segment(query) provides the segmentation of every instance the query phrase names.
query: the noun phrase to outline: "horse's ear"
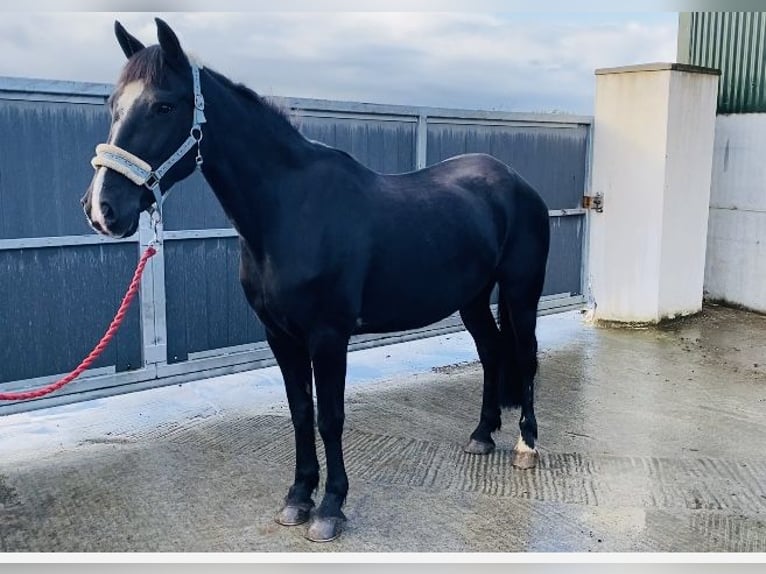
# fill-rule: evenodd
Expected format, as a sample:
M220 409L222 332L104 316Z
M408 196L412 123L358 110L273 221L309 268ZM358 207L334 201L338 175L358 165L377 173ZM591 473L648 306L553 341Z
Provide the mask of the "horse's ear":
M159 44L163 52L168 58L170 62L178 64L186 64L188 60L182 49L179 41L175 33L166 22L159 18L155 18L157 29Z
M123 27L119 21L115 21L114 28L116 37L126 57L129 58L135 53L141 50L145 47L140 41L133 36Z

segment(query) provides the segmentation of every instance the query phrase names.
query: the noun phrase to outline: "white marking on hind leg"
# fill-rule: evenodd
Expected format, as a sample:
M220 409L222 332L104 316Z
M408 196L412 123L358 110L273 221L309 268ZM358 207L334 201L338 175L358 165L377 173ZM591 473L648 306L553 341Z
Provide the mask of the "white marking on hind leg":
M522 436L520 436L514 448L515 451L520 453L531 452L537 452L536 449L531 447L527 445Z

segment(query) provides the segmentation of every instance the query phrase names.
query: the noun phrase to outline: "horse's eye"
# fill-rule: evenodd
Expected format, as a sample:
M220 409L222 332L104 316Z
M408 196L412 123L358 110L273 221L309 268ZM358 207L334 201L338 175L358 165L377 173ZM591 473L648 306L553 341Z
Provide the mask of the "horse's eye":
M155 106L155 111L159 114L167 114L171 112L174 108L172 104L166 103L157 103Z

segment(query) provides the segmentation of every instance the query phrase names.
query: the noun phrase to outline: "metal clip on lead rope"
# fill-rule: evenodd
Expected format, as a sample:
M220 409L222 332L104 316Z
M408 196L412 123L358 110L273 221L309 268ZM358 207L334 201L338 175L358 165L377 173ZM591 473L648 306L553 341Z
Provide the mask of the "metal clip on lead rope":
M150 219L153 236L148 245L157 248L163 246L163 221L161 211L153 207L150 213Z

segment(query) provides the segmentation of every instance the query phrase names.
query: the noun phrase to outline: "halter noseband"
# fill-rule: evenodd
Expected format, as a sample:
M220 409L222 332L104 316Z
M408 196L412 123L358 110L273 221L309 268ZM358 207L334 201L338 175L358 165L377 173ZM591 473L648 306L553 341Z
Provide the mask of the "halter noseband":
M201 89L199 68L192 62L191 67L193 80L194 100L194 116L190 134L174 154L169 157L163 164L153 170L148 163L120 147L110 144L100 144L96 146L96 154L91 161L91 165L96 169L103 167L111 169L121 174L137 185L146 187L153 193L155 200L154 212L158 215L160 225L162 220L162 206L164 199L160 187L160 181L167 171L191 150L196 144L197 152L195 160L197 168L201 168L203 161L200 149L200 143L203 137L202 126L206 121L204 110L205 104Z

